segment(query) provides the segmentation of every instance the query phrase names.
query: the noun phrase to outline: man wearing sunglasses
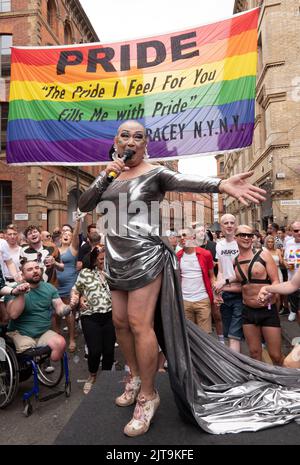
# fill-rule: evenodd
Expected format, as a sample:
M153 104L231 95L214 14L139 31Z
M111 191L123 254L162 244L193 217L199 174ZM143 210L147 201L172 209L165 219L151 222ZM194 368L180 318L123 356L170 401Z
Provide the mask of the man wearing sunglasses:
M284 261L285 265L288 270L288 280L291 281L300 267L300 221L295 221L291 226L293 240L289 241L286 246L284 256ZM299 289L294 292L288 296L288 300L290 304L290 314L288 318L289 321L293 321L296 319L296 315L300 313L300 293ZM298 316L298 320L300 323L300 316Z
M267 345L268 351L274 365L281 365L283 360L281 349L281 332L280 321L275 303L275 295L270 298L269 302L258 302L258 294L263 286L267 284L278 284L279 280L277 266L271 254L266 249L253 252L252 244L254 235L252 228L246 225L241 225L237 228L236 235L236 239L239 249L239 253L234 262L236 278L242 287L243 307L242 313L243 325L243 331L249 348L250 356L255 359L262 361L262 337Z

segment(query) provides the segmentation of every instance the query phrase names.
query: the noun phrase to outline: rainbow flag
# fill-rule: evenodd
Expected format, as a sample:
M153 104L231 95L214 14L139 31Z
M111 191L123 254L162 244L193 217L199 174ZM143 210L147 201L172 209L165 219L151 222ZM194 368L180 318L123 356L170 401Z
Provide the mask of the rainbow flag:
M12 58L7 150L7 162L18 164L58 164L62 165L97 164L110 160L108 154L118 127L128 119L139 120L147 129L149 154L152 159L171 159L209 152L224 151L251 145L254 127L254 108L257 56L257 25L259 12L257 8L222 21L182 31L149 38L103 45L98 43L48 47L12 47Z

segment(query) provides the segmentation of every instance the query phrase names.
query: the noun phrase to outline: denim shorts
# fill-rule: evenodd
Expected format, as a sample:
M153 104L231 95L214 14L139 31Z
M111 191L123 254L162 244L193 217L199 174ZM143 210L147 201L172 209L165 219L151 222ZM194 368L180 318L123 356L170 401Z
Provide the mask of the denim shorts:
M242 295L241 293L223 292L222 297L224 302L220 308L222 318L223 328L223 332L224 336L233 339L240 340L243 338L242 321L242 312L243 308Z

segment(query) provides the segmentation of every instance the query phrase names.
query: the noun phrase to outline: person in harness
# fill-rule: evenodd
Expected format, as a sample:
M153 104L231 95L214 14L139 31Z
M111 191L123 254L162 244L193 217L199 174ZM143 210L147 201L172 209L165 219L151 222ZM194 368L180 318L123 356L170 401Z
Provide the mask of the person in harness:
M276 264L271 254L266 250L253 251L252 243L254 235L252 228L247 225L241 225L237 228L236 235L236 239L239 249L239 254L234 260L235 277L230 278L230 282L240 282L242 287L243 306L242 315L243 331L249 350L249 354L251 358L262 361L262 342L265 342L271 359L274 365L282 365L284 357L281 351L281 329L279 316L275 305L276 297L274 294L268 301L262 302L258 302L257 297L262 287L268 284L279 284L279 278Z

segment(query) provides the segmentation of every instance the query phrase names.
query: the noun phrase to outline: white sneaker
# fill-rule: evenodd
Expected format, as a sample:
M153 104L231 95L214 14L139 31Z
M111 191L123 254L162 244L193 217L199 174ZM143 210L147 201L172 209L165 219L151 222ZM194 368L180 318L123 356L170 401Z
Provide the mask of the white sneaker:
M292 312L291 311L288 317L288 321L289 321L291 322L296 320L296 313Z
M48 374L50 374L54 372L55 370L56 369L52 366L50 364L49 366L45 368L45 372Z

